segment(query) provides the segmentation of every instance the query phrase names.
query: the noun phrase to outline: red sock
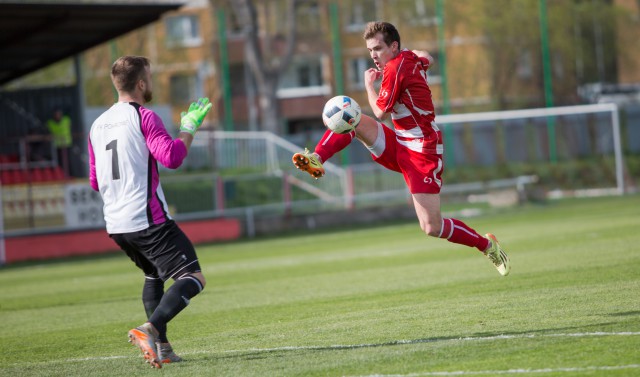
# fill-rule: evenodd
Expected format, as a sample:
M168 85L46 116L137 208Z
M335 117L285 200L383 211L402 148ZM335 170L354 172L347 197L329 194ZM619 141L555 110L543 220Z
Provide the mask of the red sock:
M450 218L443 218L442 223L441 232L438 238L443 238L451 242L477 248L479 251L483 252L489 246L489 240L481 236L473 229L468 226L463 222L459 220Z
M355 136L355 130L347 134L337 134L327 129L321 139L316 146L315 151L320 157L324 163L326 161L331 157L345 148L349 145Z

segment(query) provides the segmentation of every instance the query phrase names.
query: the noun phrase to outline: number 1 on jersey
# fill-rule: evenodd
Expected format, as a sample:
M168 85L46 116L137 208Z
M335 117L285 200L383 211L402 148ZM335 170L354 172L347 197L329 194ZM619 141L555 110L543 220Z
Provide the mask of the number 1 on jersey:
M117 139L114 140L107 144L106 149L107 150L111 150L112 152L112 179L114 180L118 180L120 179L119 170L119 164L117 148Z

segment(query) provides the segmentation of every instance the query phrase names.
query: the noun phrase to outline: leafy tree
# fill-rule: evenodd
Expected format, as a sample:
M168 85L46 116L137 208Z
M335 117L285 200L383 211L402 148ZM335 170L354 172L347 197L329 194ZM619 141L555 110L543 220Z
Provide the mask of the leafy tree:
M448 7L447 21L449 30L469 28L466 32L472 35L481 35L485 54L483 58L467 56L467 66L476 66L474 75L487 75L489 79L488 93L496 110L532 106L542 106L544 102L539 5L541 0L492 0L488 1L470 1L457 4L457 14L452 11L453 6ZM610 2L604 0L574 1L561 1L547 0L548 43L555 105L565 105L577 102L576 87L585 83L602 81L615 82L617 77L616 59L620 57L616 49L615 29L620 16Z

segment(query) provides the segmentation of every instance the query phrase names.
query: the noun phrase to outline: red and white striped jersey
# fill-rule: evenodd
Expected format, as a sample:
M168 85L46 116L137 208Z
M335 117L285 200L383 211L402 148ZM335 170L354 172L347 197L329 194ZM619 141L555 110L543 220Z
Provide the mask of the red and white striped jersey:
M416 55L407 49L403 49L395 58L386 63L383 72L381 86L376 104L384 113L390 113L398 142L402 145L417 152L443 154L442 135L435 122L435 114L431 91L427 82L427 70L429 66L429 60Z

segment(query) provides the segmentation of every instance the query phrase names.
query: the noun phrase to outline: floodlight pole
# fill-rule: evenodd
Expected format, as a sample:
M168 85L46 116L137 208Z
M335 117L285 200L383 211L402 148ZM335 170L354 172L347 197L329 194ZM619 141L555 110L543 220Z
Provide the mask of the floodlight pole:
M329 5L332 50L333 60L333 68L335 87L335 94L344 95L344 84L342 52L339 17L339 11L337 3L332 1ZM349 155L349 149L345 149L340 152L341 161L343 166L349 165L350 160Z
M546 0L539 0L539 17L541 40L541 45L543 72L543 78L545 102L545 107L553 107L554 105L551 68L548 35L548 26L547 17ZM550 116L547 120L547 129L549 141L549 159L554 165L557 161L555 126L555 118Z
M441 85L443 105L442 113L446 115L450 113L450 108L448 86L445 39L444 20L444 0L437 0L436 3L437 25L438 53L438 58L440 67Z
M223 99L223 128L227 131L233 131L232 97L231 95L230 76L230 71L228 55L226 28L226 19L224 9L219 9L216 14L217 18L220 60L222 89Z
M446 115L450 113L449 93L448 87L447 66L444 22L444 0L437 0L436 3L437 29L438 51L438 63L440 68L441 88L443 106L442 107L442 114ZM453 167L455 164L455 156L453 152L453 132L452 125L444 125L445 158L448 166Z
M109 43L111 59L111 63L115 62L116 58L117 60L119 56L116 40L117 39L112 39ZM119 97L116 88L112 85L111 87L114 98L114 102L118 102Z
M342 64L342 53L338 6L334 1L329 4L330 15L331 37L333 54L334 76L335 88L336 94L344 94L344 84Z

